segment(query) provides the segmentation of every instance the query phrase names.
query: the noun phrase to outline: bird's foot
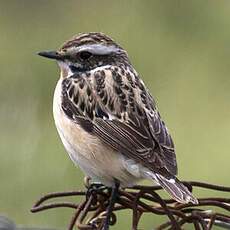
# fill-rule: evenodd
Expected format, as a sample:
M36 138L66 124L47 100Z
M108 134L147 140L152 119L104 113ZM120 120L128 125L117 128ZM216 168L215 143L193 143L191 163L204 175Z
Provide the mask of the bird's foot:
M90 197L88 196L92 195L96 194L95 195L100 192L102 192L107 189L109 188L103 185L104 184L96 183L91 183L88 188L87 190L86 197Z

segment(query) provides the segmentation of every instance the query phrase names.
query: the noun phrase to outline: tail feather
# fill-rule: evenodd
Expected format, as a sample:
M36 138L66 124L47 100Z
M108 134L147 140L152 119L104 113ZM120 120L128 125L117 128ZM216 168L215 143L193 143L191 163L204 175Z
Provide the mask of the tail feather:
M194 204L198 204L198 200L196 199L188 189L188 188L181 183L176 177L169 179L166 178L159 174L156 174L152 175L152 178L168 192L172 197L174 199L181 203L188 203L190 202Z

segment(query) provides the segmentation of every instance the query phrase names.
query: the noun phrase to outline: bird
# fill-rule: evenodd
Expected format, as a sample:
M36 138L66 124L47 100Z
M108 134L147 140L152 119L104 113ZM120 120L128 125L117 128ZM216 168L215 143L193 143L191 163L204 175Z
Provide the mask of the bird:
M149 179L160 185L173 199L181 203L189 203L198 204L197 200L188 189L176 176L178 172L174 143L164 122L161 117L154 99L138 73L134 68L125 49L108 36L100 32L89 32L76 35L67 41L57 51L44 51L37 53L41 56L56 60L60 69L60 76L55 89L53 100L53 113L56 126L62 142L72 161L88 176L96 183L100 183L112 189L110 205L110 212L114 204L119 187L131 187L143 179ZM108 217L104 229L108 229L109 222Z

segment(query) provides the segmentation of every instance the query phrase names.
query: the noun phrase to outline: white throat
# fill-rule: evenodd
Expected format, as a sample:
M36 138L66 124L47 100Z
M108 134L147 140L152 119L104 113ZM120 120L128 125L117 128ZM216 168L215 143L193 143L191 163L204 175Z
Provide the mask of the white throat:
M68 63L62 61L58 61L58 64L60 68L61 72L61 78L67 78L71 76L72 74L73 76L73 73L70 68Z

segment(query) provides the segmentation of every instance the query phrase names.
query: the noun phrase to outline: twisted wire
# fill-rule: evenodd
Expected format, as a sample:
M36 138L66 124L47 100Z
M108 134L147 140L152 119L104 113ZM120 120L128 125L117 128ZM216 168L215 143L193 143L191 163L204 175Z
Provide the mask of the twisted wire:
M167 229L180 230L184 225L188 224L193 225L195 230L211 230L216 225L226 229L230 229L230 198L225 197L229 197L230 187L215 185L202 182L192 181L188 182L182 182L191 190L196 188L220 191L222 196L224 191L227 195L225 196L199 198L199 204L181 204L171 199L163 199L157 192L162 189L160 186L142 186L140 185L125 189L120 189L118 193L118 198L114 207L112 216L110 222L110 226L117 223L116 213L121 210L131 210L132 214L132 230L137 230L140 219L144 213L151 213L154 215L163 215L168 217L168 220L158 226L153 226L154 229L161 230ZM30 211L34 213L50 209L63 208L70 208L74 210L73 215L69 223L68 230L73 230L75 226L81 230L102 230L106 213L106 209L109 203L110 191L109 189L99 189L89 193L87 185L86 191L74 191L50 193L41 197L34 205ZM55 198L72 197L70 196L79 197L82 199L79 203L69 202L62 202L56 201L49 203L45 203Z

